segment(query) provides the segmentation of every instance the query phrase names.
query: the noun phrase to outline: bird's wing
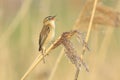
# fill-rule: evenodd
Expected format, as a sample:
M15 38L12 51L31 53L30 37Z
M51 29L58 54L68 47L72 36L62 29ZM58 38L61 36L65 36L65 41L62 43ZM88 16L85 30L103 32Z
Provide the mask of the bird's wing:
M43 50L42 49L42 47L46 40L50 31L50 29L49 25L44 25L41 31L39 38L39 51Z

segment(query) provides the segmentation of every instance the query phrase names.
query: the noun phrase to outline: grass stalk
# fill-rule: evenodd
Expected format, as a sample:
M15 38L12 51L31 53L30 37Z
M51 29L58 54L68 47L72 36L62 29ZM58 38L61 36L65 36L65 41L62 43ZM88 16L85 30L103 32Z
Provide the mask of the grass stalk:
M95 0L94 3L92 12L89 24L87 33L85 41L87 43L89 38L92 27L93 21L95 14L97 4L98 0ZM84 44L83 50L82 54L83 53L84 55L85 51L86 48Z
M55 43L58 43L56 42L60 39L58 38L46 51L44 54L44 56L41 55L41 53L38 55L32 64L23 76L20 80L25 80L25 79L28 75L37 65L37 64L43 60L43 58L47 56L53 47Z

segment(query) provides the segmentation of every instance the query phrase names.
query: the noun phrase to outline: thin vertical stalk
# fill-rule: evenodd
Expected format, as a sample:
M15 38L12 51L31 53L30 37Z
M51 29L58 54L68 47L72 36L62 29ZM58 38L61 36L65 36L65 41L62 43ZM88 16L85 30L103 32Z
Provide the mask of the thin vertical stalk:
M94 3L92 12L89 24L87 33L85 41L87 43L89 38L92 27L94 16L95 15L96 7L98 0L95 0ZM83 51L83 55L85 52L85 50L86 48L84 44Z

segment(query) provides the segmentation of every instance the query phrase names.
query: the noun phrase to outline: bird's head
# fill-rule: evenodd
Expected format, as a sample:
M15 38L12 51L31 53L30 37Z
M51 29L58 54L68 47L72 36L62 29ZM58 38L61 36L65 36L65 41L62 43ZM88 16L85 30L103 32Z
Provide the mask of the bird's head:
M43 22L45 25L49 24L53 24L55 21L55 17L57 16L50 16L46 17L43 21Z

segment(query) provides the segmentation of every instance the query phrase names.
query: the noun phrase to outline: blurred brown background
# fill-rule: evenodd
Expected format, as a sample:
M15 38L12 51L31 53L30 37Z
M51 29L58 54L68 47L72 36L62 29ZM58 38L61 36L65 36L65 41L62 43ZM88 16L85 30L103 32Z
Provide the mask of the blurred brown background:
M24 74L36 57L39 54L38 49L38 42L39 34L43 24L42 22L45 17L51 15L55 15L57 16L56 25L56 33L55 38L57 38L62 32L71 30L84 5L86 1L87 0L0 0L0 80L20 80L20 79ZM120 62L119 64L120 58L120 29L118 26L117 28L109 27L103 25L99 25L99 26L106 27L105 30L93 30L90 37L89 42L88 44L91 50L91 52L87 51L87 54L85 54L85 61L89 67L90 71L91 72L86 72L83 66L78 78L78 80L120 80ZM26 79L27 80L48 80L57 58L60 53L62 47L58 47L58 48L52 51L50 55L46 58L46 63L44 64L41 62L30 74ZM74 79L74 75L76 70L74 66L68 59L64 54L58 66L55 74L52 80L72 80ZM107 6L119 12L120 12L120 1L118 0L101 0L102 3Z

